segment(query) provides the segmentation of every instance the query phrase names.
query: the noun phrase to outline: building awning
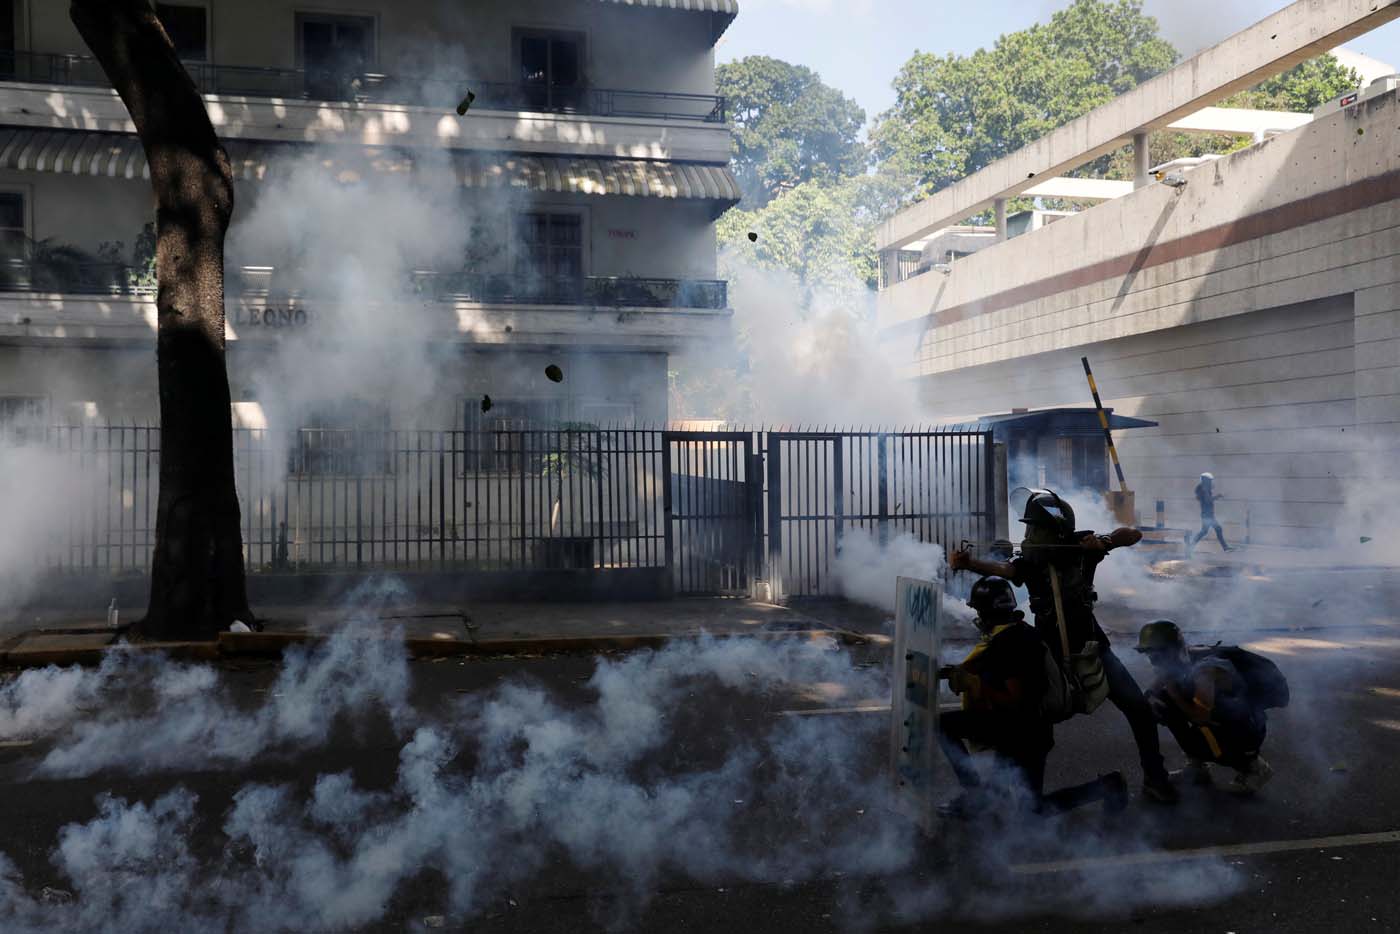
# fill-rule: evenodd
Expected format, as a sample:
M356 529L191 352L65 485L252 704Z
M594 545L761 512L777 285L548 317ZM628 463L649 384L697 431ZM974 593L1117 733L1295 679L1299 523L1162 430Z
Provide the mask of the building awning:
M950 430L993 431L999 441L1013 433L1044 434L1101 434L1102 429L1097 410L1091 407L1058 407L981 416L942 427ZM1111 430L1157 427L1157 422L1141 418L1119 415L1109 406L1105 410Z
M459 183L467 188L510 189L542 193L643 197L737 203L741 196L737 182L726 166L651 160L635 160L486 152L454 152L450 160ZM0 130L0 169L148 180L149 170L143 148L135 135L63 130L6 129ZM280 161L314 160L343 181L353 181L367 174L413 173L416 164L411 150L360 146L308 146L296 144L233 140L224 142L235 179L257 181L274 177Z
M602 0L600 1L630 6L680 10L709 13L713 14L714 24L712 31L712 41L717 41L738 13L738 0Z

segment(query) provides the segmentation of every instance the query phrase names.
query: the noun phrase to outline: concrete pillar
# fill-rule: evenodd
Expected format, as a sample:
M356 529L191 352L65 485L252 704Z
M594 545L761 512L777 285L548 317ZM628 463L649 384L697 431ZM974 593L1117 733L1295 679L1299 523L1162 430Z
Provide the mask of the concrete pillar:
M1135 188L1140 188L1150 184L1152 180L1148 173L1151 165L1149 146L1149 133L1145 132L1133 133L1133 150L1135 173Z
M996 237L998 243L1007 240L1007 204L1006 199L996 199L994 203L995 213Z

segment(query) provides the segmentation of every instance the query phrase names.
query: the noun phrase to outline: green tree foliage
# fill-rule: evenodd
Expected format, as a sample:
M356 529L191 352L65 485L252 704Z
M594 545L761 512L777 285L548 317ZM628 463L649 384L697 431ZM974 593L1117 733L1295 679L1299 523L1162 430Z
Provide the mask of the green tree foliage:
M764 56L750 56L716 68L717 91L725 96L730 118L734 125L733 157L736 174L743 190L745 207L759 207L783 192L815 179L834 179L863 172L868 162L867 150L858 137L865 122L865 113L853 100L821 82L819 75L810 69Z
M1322 104L1358 87L1362 77L1353 69L1343 65L1330 53L1300 63L1292 69L1266 81L1250 91L1243 92L1225 102L1223 106L1299 112L1311 112Z
M917 196L930 194L1020 148L1053 129L1105 103L1174 64L1177 51L1157 35L1157 21L1142 13L1141 0L1077 0L1046 23L1000 37L991 50L980 49L969 56L916 53L895 77L896 105L878 118L871 135L877 155L897 172L917 178Z

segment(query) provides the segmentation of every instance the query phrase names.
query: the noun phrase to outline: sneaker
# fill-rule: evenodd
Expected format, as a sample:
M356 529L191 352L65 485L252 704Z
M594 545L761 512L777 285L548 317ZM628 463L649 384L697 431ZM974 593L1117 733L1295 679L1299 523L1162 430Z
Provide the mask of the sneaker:
M1179 800L1179 793L1172 783L1169 775L1163 773L1162 775L1145 777L1142 786L1142 791L1145 798L1156 803L1165 804L1176 804Z
M1179 783L1197 786L1209 786L1213 784L1213 779L1208 762L1202 760L1190 759L1184 768L1169 773L1172 780Z
M1269 781L1273 772L1272 768L1262 756L1255 756L1244 770L1239 770L1227 789L1232 793L1243 795L1251 795L1257 792Z
M1099 780L1104 794L1104 807L1105 813L1115 814L1121 812L1126 808L1129 798L1127 784L1121 772L1114 771L1100 776Z

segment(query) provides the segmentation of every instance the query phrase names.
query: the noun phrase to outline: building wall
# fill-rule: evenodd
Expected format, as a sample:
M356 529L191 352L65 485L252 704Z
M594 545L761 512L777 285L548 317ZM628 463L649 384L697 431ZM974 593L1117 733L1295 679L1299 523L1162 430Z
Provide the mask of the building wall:
M512 29L535 27L582 33L585 38L585 74L591 87L711 94L714 88L710 15L683 10L655 10L589 0L494 0L468 3L439 0L320 0L311 4L279 0L209 0L211 60L217 64L294 68L298 63L296 16L298 12L337 13L377 18L378 69L387 74L429 77L436 73L466 75L477 80L511 82L517 79L512 54ZM27 0L29 46L32 51L87 54L87 49L68 17L67 5L46 0Z
M1191 490L1200 471L1215 472L1226 495L1219 513L1239 538L1248 515L1255 541L1298 545L1356 520L1358 495L1400 477L1394 456L1400 446L1400 298L1400 153L1392 140L1400 111L1393 93L1192 171L1180 192L1156 185L961 260L948 277L916 277L881 293L881 318L890 339L918 349L910 371L936 415L960 417L1030 406L1084 404L1088 397L1079 356L1090 356L1104 401L1122 413L1162 421L1161 429L1124 431L1120 451L1141 512L1150 517L1153 499L1166 499L1169 524L1187 526L1197 517Z
M1125 473L1144 520L1152 521L1155 500L1164 500L1169 528L1195 527L1198 514L1193 490L1201 471L1214 472L1223 499L1216 510L1229 538L1276 544L1305 544L1338 520L1351 487L1361 481L1362 470L1355 458L1356 378L1353 363L1353 310L1349 295L1145 334L938 375L923 383L927 397L964 411L997 412L1021 405L1082 405L1091 402L1079 357L1089 355L1103 399L1118 414L1158 421L1159 427L1119 431L1115 438Z

